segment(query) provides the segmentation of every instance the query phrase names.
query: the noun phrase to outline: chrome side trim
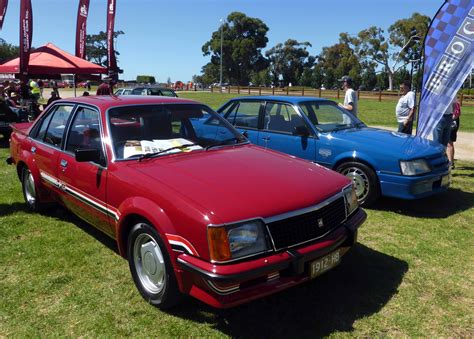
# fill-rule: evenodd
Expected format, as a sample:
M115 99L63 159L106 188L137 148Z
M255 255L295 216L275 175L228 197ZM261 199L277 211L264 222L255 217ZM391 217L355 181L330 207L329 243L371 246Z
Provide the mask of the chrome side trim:
M228 295L239 291L240 289L240 284L235 285L227 288L222 288L217 286L211 281L210 280L206 280L206 282L211 289L216 293L220 295Z

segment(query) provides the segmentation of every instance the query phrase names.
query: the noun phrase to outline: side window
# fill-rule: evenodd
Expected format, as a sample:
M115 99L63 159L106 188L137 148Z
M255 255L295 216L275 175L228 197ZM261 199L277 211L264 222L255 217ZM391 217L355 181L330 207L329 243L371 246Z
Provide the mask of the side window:
M258 129L258 121L259 113L261 105L261 102L246 102L244 101L233 107L231 111L228 113L227 118L233 125L237 127L251 128Z
M60 147L63 137L66 125L70 115L74 107L75 106L63 105L59 105L55 111L52 115L51 120L47 128L44 138L44 142L55 146Z
M305 125L304 121L298 114L291 105L279 103L267 102L265 110L264 129L269 130L288 133L293 133L295 128L296 127Z
M88 108L82 107L78 109L71 126L66 145L66 151L74 153L76 149L80 148L91 149L97 149L101 150L101 142L99 122L99 113L95 110Z
M36 135L33 135L34 138L42 141L44 138L46 134L47 129L50 123L53 116L55 110L53 109L46 117L42 119L41 125L36 130L38 131Z

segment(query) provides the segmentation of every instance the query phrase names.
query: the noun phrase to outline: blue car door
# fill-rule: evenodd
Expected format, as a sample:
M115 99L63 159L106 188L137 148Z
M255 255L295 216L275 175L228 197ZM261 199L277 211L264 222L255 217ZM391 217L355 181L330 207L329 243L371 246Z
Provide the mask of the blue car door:
M259 116L261 109L262 105L262 101L256 100L251 100L249 101L238 101L226 108L226 111L223 112L225 118L238 130L242 133L246 132L247 137L252 143L256 144L258 143L259 133L258 127L259 125Z
M314 161L316 153L316 141L314 136L312 130L308 128L305 121L297 112L292 105L284 103L268 101L262 111L263 117L263 125L258 138L258 145L302 158L307 160Z

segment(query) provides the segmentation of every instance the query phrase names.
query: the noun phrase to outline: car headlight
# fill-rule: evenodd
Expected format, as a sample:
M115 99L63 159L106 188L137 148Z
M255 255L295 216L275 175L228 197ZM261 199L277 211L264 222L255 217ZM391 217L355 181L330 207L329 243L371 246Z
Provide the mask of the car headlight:
M431 170L427 162L423 159L416 159L418 160L406 161L400 161L400 166L402 175L411 176L427 173L431 171Z
M264 223L260 220L250 220L241 223L223 226L208 226L208 240L211 260L216 261L225 261L244 257L268 251L267 241L265 236Z
M355 189L354 184L352 184L352 185L344 189L344 193L346 205L347 215L348 216L358 208L359 206Z

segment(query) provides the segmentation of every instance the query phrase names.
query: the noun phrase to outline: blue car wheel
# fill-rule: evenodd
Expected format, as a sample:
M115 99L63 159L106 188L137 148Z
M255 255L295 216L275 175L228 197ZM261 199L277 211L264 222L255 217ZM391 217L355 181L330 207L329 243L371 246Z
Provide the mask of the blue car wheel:
M356 162L347 162L342 164L337 167L336 171L344 175L352 180L355 188L357 197L360 204L364 206L368 206L372 204L377 200L380 195L380 189L378 179L375 173L371 168L366 165L362 163Z

